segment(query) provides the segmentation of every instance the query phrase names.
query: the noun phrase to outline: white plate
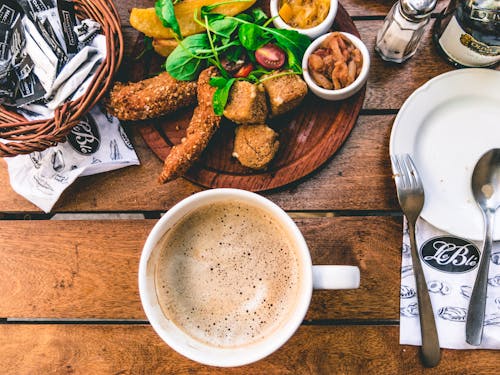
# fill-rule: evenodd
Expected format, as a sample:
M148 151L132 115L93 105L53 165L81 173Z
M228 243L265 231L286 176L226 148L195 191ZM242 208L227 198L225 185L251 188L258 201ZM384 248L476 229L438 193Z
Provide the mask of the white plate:
M406 101L400 110L393 125L390 141L390 155L409 153L414 161L423 181L425 192L425 203L421 215L426 220L438 228L455 235L474 240L483 240L483 219L481 211L475 202L471 190L471 178L474 166L483 153L492 148L500 148L500 72L488 69L462 69L443 74L432 79L415 91ZM500 218L497 218L494 230L494 239L500 239Z

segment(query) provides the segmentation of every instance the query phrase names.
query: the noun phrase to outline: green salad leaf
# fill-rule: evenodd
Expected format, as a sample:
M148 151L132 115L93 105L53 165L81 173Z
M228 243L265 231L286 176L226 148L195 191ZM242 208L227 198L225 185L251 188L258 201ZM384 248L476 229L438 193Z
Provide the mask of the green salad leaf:
M221 43L226 43L230 41L231 36L239 26L237 21L227 18L222 18L211 20L209 18L208 24L210 28L211 32L213 32L217 37L221 38Z
M294 30L279 29L267 28L269 33L272 34L279 46L286 51L288 51L294 55L296 61L301 62L306 49L311 43L310 39L306 36Z
M182 38L181 30L174 12L174 5L182 0L157 0L155 3L155 11L158 17L162 22L163 26L170 28L175 32L180 39Z
M217 87L217 89L214 93L212 102L215 115L222 116L227 102L230 90L232 86L236 80L235 78L226 79L222 77L215 77L219 79L215 80L211 79L209 83L213 86Z
M262 45L263 45L263 40L266 34L260 29L258 25L250 23L245 23L240 26L238 32L238 37L240 41L242 46L249 51L254 51Z
M244 53L245 51L244 47L240 44L238 44L230 48L225 51L226 58L230 61L235 62L239 60Z
M197 34L187 37L180 42L178 47L168 56L165 66L166 70L175 78L179 80L196 80L201 70L208 66L213 65L218 68L222 76L211 78L210 85L217 88L214 94L213 101L214 112L218 115L222 115L228 99L230 90L236 80L245 80L254 83L258 83L266 79L261 76L271 73L271 69L266 69L258 64L255 57L255 51L267 43L272 43L284 50L287 57L284 68L292 70L278 73L284 75L302 73L301 64L304 53L310 43L309 37L292 30L276 29L268 25L273 21L260 8L254 8L235 16L227 16L213 12L219 5L248 0L230 0L219 3L202 7L200 11L194 11L194 20L206 29L205 34ZM246 55L247 62L252 64L254 68L246 78L233 78L223 67L224 59L235 62L241 58ZM156 5L156 10L164 24L168 23L175 32L176 23L179 36L180 32L173 10L173 5L177 0L157 0Z
M166 61L166 69L172 77L178 80L185 81L195 80L198 76L202 69L206 67L207 61L201 57L203 55L203 51L210 51L210 45L207 34L196 34L188 37L181 41L179 44L169 56Z
M218 76L214 77L211 77L209 81L209 84L214 87L221 88L223 88L226 84L228 80L226 78Z
M266 23L269 18L267 16L264 11L260 8L255 8L251 9L250 13L253 19L250 21L258 25L262 25Z

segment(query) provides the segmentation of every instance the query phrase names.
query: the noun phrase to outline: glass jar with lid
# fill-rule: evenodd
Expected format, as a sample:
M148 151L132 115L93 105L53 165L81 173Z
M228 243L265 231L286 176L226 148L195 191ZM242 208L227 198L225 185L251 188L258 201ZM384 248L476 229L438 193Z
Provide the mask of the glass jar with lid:
M500 0L451 0L448 5L436 20L433 32L433 40L438 50L449 62L458 67L485 67L492 66L500 62Z

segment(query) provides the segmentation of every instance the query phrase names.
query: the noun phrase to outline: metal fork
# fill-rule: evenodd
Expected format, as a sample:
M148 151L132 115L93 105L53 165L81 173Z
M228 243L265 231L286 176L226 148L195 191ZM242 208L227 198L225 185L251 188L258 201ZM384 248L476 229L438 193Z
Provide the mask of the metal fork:
M421 351L423 364L427 367L434 367L439 363L441 356L439 343L433 311L421 263L419 258L415 235L415 225L423 207L424 203L424 192L423 185L413 162L408 154L391 155L391 157L398 199L403 212L407 219L409 228L412 261L414 273L416 281L418 305L422 340L422 346Z

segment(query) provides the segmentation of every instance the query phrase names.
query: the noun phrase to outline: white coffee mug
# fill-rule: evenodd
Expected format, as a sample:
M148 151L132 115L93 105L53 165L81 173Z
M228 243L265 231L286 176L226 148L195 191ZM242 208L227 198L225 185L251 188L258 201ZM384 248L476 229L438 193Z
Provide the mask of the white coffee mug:
M212 189L195 194L181 201L172 208L159 220L150 233L144 246L139 265L139 288L141 300L146 315L157 334L172 348L179 353L195 361L209 365L227 367L245 365L264 358L282 346L295 332L303 321L310 303L313 289L353 289L359 287L360 277L359 268L354 266L323 265L319 266L312 265L308 247L300 231L292 219L279 207L269 200L257 194L237 189ZM297 251L302 263L298 296L294 309L280 327L268 336L261 340L248 345L231 348L216 347L199 341L187 334L166 317L159 304L156 292L155 279L155 269L161 249L158 245L165 233L187 214L202 206L230 200L235 200L247 203L265 210L281 223L283 227L296 244Z

